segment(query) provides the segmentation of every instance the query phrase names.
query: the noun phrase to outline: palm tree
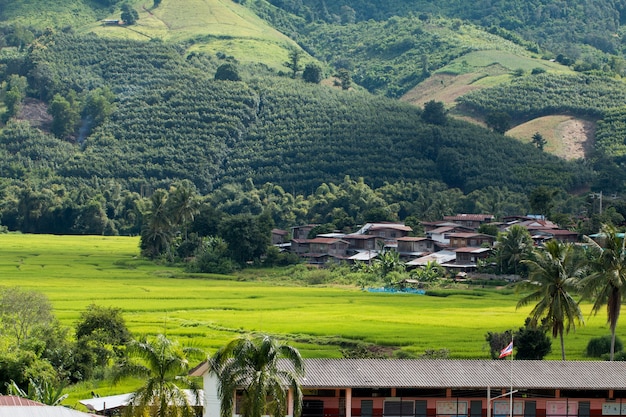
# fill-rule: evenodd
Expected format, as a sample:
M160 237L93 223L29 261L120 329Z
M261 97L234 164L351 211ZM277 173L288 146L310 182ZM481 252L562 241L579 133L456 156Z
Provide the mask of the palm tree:
M268 414L274 417L282 417L287 414L288 404L288 395L286 387L290 388L293 394L294 406L294 416L299 417L302 407L302 391L298 378L304 375L304 367L302 359L296 348L280 343L266 334L254 338L242 337L233 340L221 349L210 359L211 369L218 377L220 385L218 390L218 394L221 400L221 417L231 417L233 413L235 394L242 389L242 408L241 413L243 417L259 417ZM279 367L279 358L285 358L294 370Z
M163 335L158 335L154 340L138 341L134 340L128 345L127 354L130 360L122 364L118 369L115 380L128 376L137 376L145 380L145 384L132 394L125 414L131 416L143 417L148 412L150 416L159 417L194 417L195 413L185 392L181 387L190 388L198 405L199 404L200 388L193 380L187 377L190 368L187 356L194 353L201 353L196 349L183 347Z
M167 209L167 201L168 195L166 191L162 189L157 189L151 197L151 208L149 212L145 213L144 222L141 233L140 246L144 255L153 258L157 257L165 253L170 254L170 247L173 237L173 232L171 219Z
M625 239L619 236L613 226L603 225L602 230L604 237L604 247L588 238L590 259L589 264L591 273L580 282L584 299L595 299L592 310L595 315L605 303L607 307L607 321L610 327L611 335L610 360L614 360L616 327L620 313L622 299L626 294L626 246Z
M531 324L535 327L545 317L547 325L551 328L553 337L560 337L562 360L565 360L565 353L563 335L564 331L568 333L571 327L575 330L576 323L584 324L584 319L578 303L574 300L568 291L575 289L578 281L584 270L578 261L572 244L565 244L555 240L551 240L546 243L544 250L536 250L532 259L521 261L530 267L529 278L521 283L519 288L532 290L529 294L520 299L517 304L518 308L526 305L533 301L538 301L530 312Z
M497 257L501 267L506 266L506 272L513 272L516 276L519 272L518 267L522 260L527 259L532 252L533 244L531 236L527 229L519 225L514 225L509 228L507 232L498 236L497 250L498 254Z
M167 204L171 213L170 217L175 225L180 227L183 231L184 238L187 238L187 229L189 224L194 221L194 216L198 214L200 202L194 185L190 180L185 179L174 184L170 187L169 196L167 200Z

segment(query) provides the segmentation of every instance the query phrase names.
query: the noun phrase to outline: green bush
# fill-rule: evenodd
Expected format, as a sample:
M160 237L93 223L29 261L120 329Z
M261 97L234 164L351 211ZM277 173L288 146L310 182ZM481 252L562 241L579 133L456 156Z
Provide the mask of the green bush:
M607 335L598 338L594 338L589 341L585 351L585 356L599 358L605 355L610 353L611 339L611 335ZM616 335L615 346L615 352L619 352L623 350L623 345L620 339Z

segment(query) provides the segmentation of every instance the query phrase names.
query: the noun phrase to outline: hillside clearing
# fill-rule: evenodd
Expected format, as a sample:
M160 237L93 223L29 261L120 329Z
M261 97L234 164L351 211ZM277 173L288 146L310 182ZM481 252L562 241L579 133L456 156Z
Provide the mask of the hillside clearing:
M430 77L402 96L400 100L419 106L431 100L443 102L447 108L452 108L456 105L455 99L477 89L486 88L512 80L514 71L521 71L528 74L533 70L538 69L548 72L561 72L568 73L572 72L566 67L557 63L532 57L519 56L507 51L497 50L484 50L469 53L455 60L445 67L438 70Z
M211 53L220 52L244 62L261 62L275 68L280 68L287 57L288 48L297 46L293 41L272 27L247 8L231 0L189 0L182 2L162 2L159 7L153 8L151 3L135 3L135 9L140 13L137 24L130 26L103 26L98 22L89 26L88 30L104 37L143 40L156 39L173 42L187 42L191 44L191 50L199 50ZM116 12L109 16L110 20L119 18Z
M507 132L507 135L514 137L524 142L530 142L533 135L538 131L547 141L544 150L565 159L571 160L583 158L588 155L593 146L595 135L595 131L596 125L594 121L582 119L567 115L555 115L537 118L517 126Z

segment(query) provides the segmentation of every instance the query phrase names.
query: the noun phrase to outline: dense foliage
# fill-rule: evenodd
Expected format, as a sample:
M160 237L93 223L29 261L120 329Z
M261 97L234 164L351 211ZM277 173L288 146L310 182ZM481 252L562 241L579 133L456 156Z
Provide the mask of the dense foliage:
M410 1L400 0L381 2L374 0L342 0L330 2L321 2L317 0L269 0L273 4L310 21L321 20L334 23L350 23L356 21L378 20L383 21L395 16L414 14L426 19L430 16L443 16L471 21L489 28L494 27L513 32L518 36L536 42L546 49L561 53L567 53L575 59L585 52L585 47L590 47L610 54L623 53L620 38L622 25L626 19L626 3L622 1L603 0L591 2L583 0L541 0L523 1L515 0L507 1L481 0L468 7L467 3L459 0L447 0L434 2L427 0Z
M159 188L167 190L173 182L188 178L203 195L230 183L273 184L290 191L290 200L301 201L324 183L341 183L347 175L375 188L398 182L436 182L469 195L494 184L513 193L527 193L538 185L551 186L567 191L583 186L591 180L591 171L582 166L555 158L533 147L467 123L423 118L418 108L387 99L353 91L346 92L277 75L258 66L240 66L242 81L215 80L214 74L224 60L197 53L185 56L183 48L160 42L114 41L64 32L44 34L27 54L6 57L5 75L11 74L8 92L14 89L24 90L22 77L26 77L28 95L67 110L58 112L60 117L71 111L77 119L53 119L52 127L59 126L56 137L46 132L45 123L37 127L11 118L0 134L2 188L2 223L14 229L30 232L67 233L139 233L148 197ZM294 220L328 216L333 207L327 213L316 208L310 213L285 215L275 223L288 226ZM414 210L394 208L397 216L426 214L428 206ZM360 221L369 209L363 206L359 213L349 209L351 221ZM386 204L402 200L407 207L413 197L395 197ZM281 208L284 197L277 196L275 201ZM292 212L289 206L276 211Z
M583 74L570 75L538 74L518 77L509 84L505 84L495 87L472 92L459 98L459 103L486 114L498 111L506 113L513 118L525 120L550 114L571 114L599 118L609 109L622 106L626 98L626 86L622 81L606 76Z

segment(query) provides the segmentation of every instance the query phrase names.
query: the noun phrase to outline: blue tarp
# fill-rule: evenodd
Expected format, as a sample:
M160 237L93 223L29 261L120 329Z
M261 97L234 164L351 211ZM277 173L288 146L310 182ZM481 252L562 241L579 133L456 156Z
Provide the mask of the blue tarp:
M380 288L368 288L365 290L369 292L386 293L403 293L412 294L425 295L426 291L421 289L406 288L404 289L388 288L382 287Z

